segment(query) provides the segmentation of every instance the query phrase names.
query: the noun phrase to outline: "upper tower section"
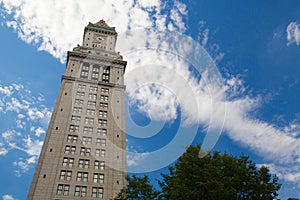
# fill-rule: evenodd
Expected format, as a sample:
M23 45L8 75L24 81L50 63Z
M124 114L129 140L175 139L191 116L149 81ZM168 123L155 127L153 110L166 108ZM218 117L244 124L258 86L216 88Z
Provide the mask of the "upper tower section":
M85 28L84 32L83 45L84 47L88 47L92 48L96 50L102 50L106 51L115 52L115 48L117 37L117 32L115 31L115 27L112 27L108 26L104 20L100 20L100 21L94 24L90 22Z

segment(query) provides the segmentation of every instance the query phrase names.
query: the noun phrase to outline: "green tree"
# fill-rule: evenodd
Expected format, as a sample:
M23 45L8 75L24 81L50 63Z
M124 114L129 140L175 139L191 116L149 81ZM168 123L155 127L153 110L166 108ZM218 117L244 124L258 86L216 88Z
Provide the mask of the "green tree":
M199 200L236 199L256 199L267 200L275 199L278 195L277 191L279 190L281 186L276 175L272 175L267 167L263 166L259 168L248 157L243 155L237 158L226 154L221 155L220 153L214 152L202 158L199 157L200 146L190 146L182 156L177 161L174 166L169 167L169 174L162 174L162 180L158 182L162 189L160 199L174 200L183 199Z
M122 189L118 195L113 199L116 200L154 200L158 198L159 192L153 188L153 187L149 182L149 178L148 176L138 177L134 175L130 177L126 177L127 181L127 187Z

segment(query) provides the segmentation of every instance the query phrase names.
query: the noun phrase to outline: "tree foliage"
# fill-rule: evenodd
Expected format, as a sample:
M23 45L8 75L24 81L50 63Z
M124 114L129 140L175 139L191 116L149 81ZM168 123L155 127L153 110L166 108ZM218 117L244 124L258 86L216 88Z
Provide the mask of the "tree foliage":
M279 190L281 186L278 182L278 176L270 174L269 169L263 165L260 169L248 157L243 155L238 158L225 154L222 155L217 152L210 154L203 158L199 158L200 146L190 146L184 154L179 159L175 165L169 168L169 174L162 174L163 180L158 182L162 190L161 195L161 199L173 200L178 199L212 200L217 199L256 199L269 200L276 198L278 195L277 191Z
M169 167L169 174L162 174L162 178L158 183L161 188L160 193L149 183L149 176L140 177L134 176L127 178L127 187L122 190L114 200L152 200L156 199L165 200L183 200L187 199L194 200L216 200L223 199L228 200L237 199L274 200L278 195L277 191L282 187L278 182L278 176L270 174L269 168L263 166L258 168L255 163L250 160L248 156L233 157L225 153L221 155L219 152L214 152L202 158L199 157L200 146L190 146L182 156L178 160L174 166Z
M134 175L131 177L126 177L127 181L127 187L122 189L118 195L118 196L113 199L116 200L152 200L157 199L159 192L155 190L151 184L149 182L149 178L148 176L138 177Z

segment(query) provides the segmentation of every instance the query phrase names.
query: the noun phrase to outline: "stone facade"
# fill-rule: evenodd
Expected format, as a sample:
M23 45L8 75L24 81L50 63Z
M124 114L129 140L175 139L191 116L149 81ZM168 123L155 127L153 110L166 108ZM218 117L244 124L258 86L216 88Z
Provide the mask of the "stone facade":
M125 89L123 77L127 63L120 54L115 52L117 34L114 28L109 26L102 20L97 23L89 23L84 30L83 44L76 47L68 53L65 73L62 78L61 86L53 112L40 156L27 199L32 200L95 199L102 199L107 200L112 198L125 186L126 166L126 149L124 95Z

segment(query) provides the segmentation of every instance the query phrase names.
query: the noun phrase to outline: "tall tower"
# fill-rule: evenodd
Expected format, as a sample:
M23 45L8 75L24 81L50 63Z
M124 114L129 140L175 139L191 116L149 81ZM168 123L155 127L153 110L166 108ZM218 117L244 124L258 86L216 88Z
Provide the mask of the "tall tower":
M27 199L30 200L99 199L107 200L112 198L125 186L126 166L126 148L125 125L124 96L125 87L123 77L127 63L120 54L115 52L117 33L114 28L107 25L102 19L97 24L90 23L85 27L82 46L78 46L68 53L65 75L63 75L60 89L36 169Z

